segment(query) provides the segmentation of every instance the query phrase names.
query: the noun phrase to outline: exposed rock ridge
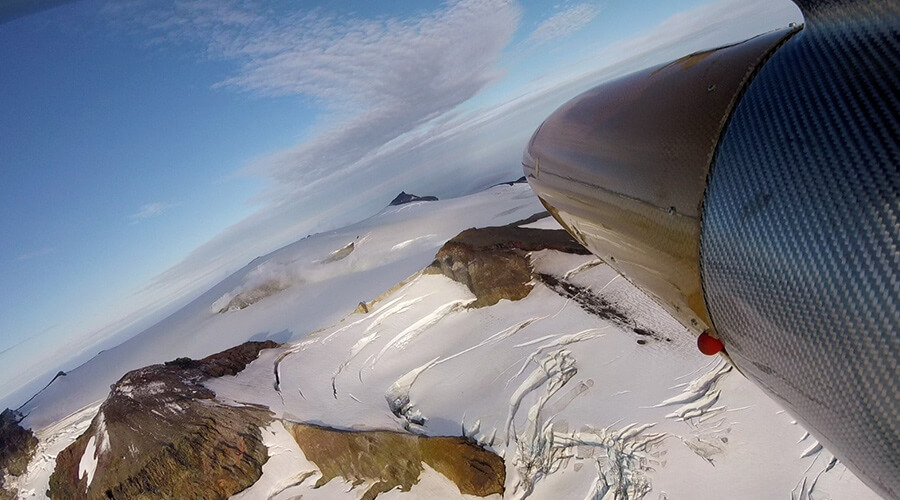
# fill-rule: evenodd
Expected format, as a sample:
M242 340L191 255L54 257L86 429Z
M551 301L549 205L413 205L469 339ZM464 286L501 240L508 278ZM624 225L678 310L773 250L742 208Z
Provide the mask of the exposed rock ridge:
M492 306L502 299L519 300L528 295L532 289L533 269L527 256L528 252L550 249L581 255L589 255L588 251L564 230L548 230L520 227L545 217L547 213L542 213L505 226L467 229L447 242L438 252L435 259L426 272L443 274L467 286L477 298L472 307Z
M170 498L225 499L253 484L260 476L268 456L266 447L262 442L260 428L271 422L271 414L266 408L254 405L230 406L215 399L215 393L201 384L206 379L240 373L264 349L278 347L274 341L246 343L200 360L183 358L129 372L115 384L87 431L57 456L56 469L50 479L51 498L78 499L143 499Z

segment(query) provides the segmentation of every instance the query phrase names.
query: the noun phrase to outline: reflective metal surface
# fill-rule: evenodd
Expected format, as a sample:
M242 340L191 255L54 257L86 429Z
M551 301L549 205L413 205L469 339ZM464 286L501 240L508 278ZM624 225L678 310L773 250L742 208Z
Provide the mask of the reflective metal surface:
M550 116L533 135L522 160L528 182L557 220L587 247L655 299L686 326L699 333L712 327L702 294L699 265L700 213L709 165L719 136L739 93L754 70L781 43L798 30L786 28L738 44L694 54L605 83L573 99Z
M900 136L900 2L860 0L853 2L801 2L808 26L776 52L747 87L723 135L711 170L702 223L702 273L707 302L713 321L734 363L803 421L805 427L860 478L886 498L900 498Z
M528 146L523 161L527 179L548 209L575 237L698 333L711 328L736 366L792 412L812 434L873 489L887 498L900 498L900 137L900 0L800 0L807 27L770 33L743 43L693 55L601 85L564 105L540 126Z

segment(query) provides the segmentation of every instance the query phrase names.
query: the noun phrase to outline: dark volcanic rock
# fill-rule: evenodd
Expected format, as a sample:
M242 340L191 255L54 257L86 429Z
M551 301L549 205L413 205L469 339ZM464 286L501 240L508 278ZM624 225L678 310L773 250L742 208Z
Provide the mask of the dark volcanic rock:
M671 342L670 338L664 336L649 328L637 326L621 307L598 295L591 293L590 289L573 284L562 278L547 274L539 273L536 277L546 286L561 296L574 301L586 312L618 325L624 330L630 330L639 336L646 337L659 341ZM648 343L648 339L638 339L637 343L643 345Z
M260 350L278 346L273 341L247 343L200 360L183 358L129 372L116 383L86 432L57 456L56 470L50 478L51 498L78 499L146 499L169 498L225 499L251 485L260 477L262 466L268 458L266 446L262 443L260 429L271 421L271 414L264 406L230 406L215 399L215 393L201 383L210 378L237 374L258 357ZM82 463L97 463L91 478Z
M404 204L416 201L437 201L439 198L432 196L425 196L421 197L413 194L409 194L402 191L390 202L389 206L395 206Z
M6 490L4 484L4 477L7 473L12 476L18 476L23 474L37 446L38 442L31 431L20 426L21 415L11 409L6 409L0 415L0 499L14 499L16 492Z
M571 237L565 230L547 230L519 227L548 216L544 213L506 226L467 229L444 244L427 271L441 273L467 286L478 297L473 307L494 306L500 299L519 300L528 295L532 287L533 271L526 253L547 249L588 256L588 251Z
M522 184L527 183L527 180L525 176L523 176L514 181L511 181L499 183L492 186L490 187L494 187L503 185L507 185L512 186L516 184Z

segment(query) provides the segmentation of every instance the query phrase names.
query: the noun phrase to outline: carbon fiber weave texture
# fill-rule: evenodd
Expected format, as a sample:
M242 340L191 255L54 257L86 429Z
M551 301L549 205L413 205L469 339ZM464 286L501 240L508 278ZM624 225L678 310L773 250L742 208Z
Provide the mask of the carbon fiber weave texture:
M711 170L702 219L701 268L706 301L714 324L736 365L779 399L830 449L876 491L889 498L900 498L900 221L900 7L897 1L801 2L808 26L773 55L746 90L723 134Z

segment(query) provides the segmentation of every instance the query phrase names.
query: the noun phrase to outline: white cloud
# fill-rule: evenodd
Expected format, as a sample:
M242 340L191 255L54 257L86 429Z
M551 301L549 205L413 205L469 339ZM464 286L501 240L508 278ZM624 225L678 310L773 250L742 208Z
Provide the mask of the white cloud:
M40 249L22 254L21 254L15 259L18 261L25 261L40 257L54 253L57 250L53 247L45 247Z
M521 13L518 5L508 0L454 0L431 12L421 12L413 16L370 19L336 15L320 10L277 11L237 1L198 0L161 3L136 0L108 4L106 14L121 26L151 33L155 44L193 48L201 57L233 62L237 70L213 86L222 91L237 90L259 95L297 95L314 100L331 112L314 129L309 139L294 147L252 162L243 172L270 180L269 189L258 196L263 208L191 253L183 262L158 277L147 291L161 292L157 285L183 291L218 275L236 262L330 225L351 221L368 213L389 193L386 203L400 190L436 184L444 158L429 158L430 166L414 153L427 138L420 131L450 121L459 114L457 107L503 76L497 62L517 29ZM462 194L458 186L480 185L498 175L473 162L452 178L451 187L440 194ZM471 157L470 152L441 151L448 158ZM518 150L511 154L510 168L517 169Z
M340 17L320 11L275 12L265 9L252 10L243 3L208 0L178 1L164 9L155 4L141 10L114 4L106 10L112 16L134 20L154 34L157 42L200 45L204 56L236 62L238 71L214 86L221 89L236 89L262 95L297 95L312 99L334 112L318 127L319 133L300 145L256 162L246 171L274 181L265 199L281 201L311 190L311 185L366 168L366 160L383 145L463 103L503 76L496 63L518 27L520 8L509 0L462 0L451 2L436 11L415 16L371 19Z
M137 212L129 216L133 223L137 223L141 220L160 215L160 214L177 205L171 203L159 202L150 203L142 205Z
M544 21L532 32L527 41L539 45L555 39L566 37L582 29L594 19L599 14L600 10L597 6L589 3L583 3L567 9L552 16Z

